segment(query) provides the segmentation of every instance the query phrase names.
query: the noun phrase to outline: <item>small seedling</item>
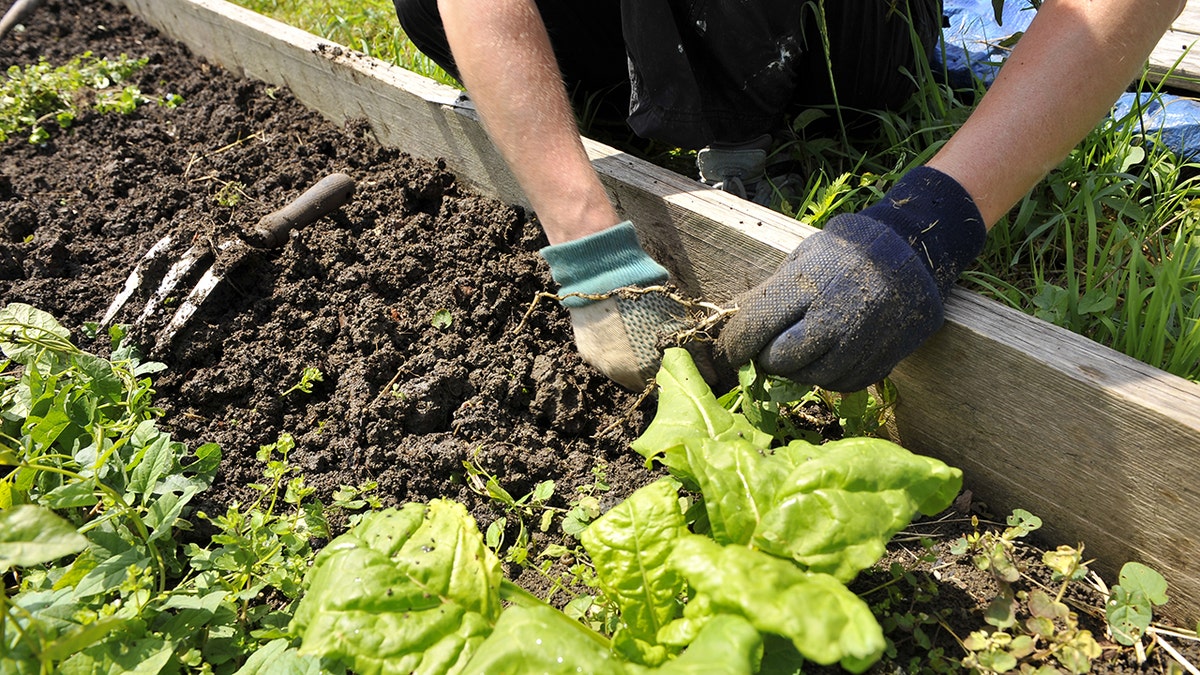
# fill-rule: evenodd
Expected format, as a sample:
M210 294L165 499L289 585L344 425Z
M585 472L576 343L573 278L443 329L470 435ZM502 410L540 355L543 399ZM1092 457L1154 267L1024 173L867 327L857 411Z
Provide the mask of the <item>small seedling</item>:
M245 185L239 181L229 181L224 183L214 197L214 199L218 205L226 207L235 207L240 204L245 197L244 189Z
M1123 645L1132 646L1139 641L1149 628L1153 617L1153 607L1164 604L1168 601L1166 580L1158 572L1140 563L1130 562L1124 565L1119 574L1119 584L1113 587L1106 605L1106 618L1114 638Z
M305 367L302 372L300 381L296 384L282 393L280 397L285 397L295 391L300 391L307 394L311 394L315 383L324 381L323 373L317 367Z
M941 673L958 672L958 660L947 656L943 648L934 646L938 631L950 632L946 621L953 610L948 607L934 609L933 604L939 595L939 586L936 580L926 574L910 570L898 563L893 563L888 567L889 580L861 594L862 599L870 601L872 612L879 620L886 639L885 656L899 664L901 648L911 644L911 651L917 655L911 657L904 672ZM932 542L926 539L922 544L928 550L932 549Z
M443 330L451 326L453 322L453 315L448 309L438 309L433 315L431 321L431 325L440 330Z
M497 503L507 515L497 519L490 524L485 535L485 542L492 550L503 554L505 560L523 566L527 565L531 557L529 548L531 540L526 519L539 518L539 529L544 532L549 529L555 510L546 503L553 497L555 486L554 481L548 480L539 483L533 490L518 498L514 498L500 483L496 477L469 460L463 462L467 473L467 485L472 491ZM504 536L509 523L507 517L513 517L516 523L517 535L511 543L506 542Z

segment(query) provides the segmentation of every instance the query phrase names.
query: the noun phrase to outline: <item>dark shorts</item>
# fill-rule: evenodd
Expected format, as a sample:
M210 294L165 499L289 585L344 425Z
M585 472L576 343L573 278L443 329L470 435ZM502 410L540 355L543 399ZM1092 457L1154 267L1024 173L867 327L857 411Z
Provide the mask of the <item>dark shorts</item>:
M859 109L897 108L915 91L916 61L934 47L942 23L941 0L589 0L584 2L537 0L565 79L577 105L603 105L614 100L627 103L627 123L638 135L685 148L700 148L715 142L739 143L779 129L788 113L800 107L832 104ZM458 75L438 14L436 0L394 0L400 24L417 47L452 75Z

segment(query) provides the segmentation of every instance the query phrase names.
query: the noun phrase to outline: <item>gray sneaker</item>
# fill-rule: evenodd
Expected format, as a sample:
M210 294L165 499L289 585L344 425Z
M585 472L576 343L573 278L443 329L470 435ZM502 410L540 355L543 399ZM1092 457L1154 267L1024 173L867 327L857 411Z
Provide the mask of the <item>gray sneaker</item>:
M804 187L803 177L793 173L781 172L776 175L768 175L768 157L773 141L770 135L764 135L750 142L736 145L724 144L715 144L700 150L697 155L697 165L702 183L767 207L778 207L782 201L796 198Z

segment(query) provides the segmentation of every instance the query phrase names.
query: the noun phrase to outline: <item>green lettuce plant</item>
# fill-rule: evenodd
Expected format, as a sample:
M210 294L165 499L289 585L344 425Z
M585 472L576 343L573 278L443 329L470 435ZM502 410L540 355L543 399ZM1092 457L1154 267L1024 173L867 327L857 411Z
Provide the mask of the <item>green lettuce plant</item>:
M918 513L933 514L946 508L961 488L961 472L881 439L857 438L817 446L799 439L779 447L744 416L722 408L683 349L668 350L657 378L661 389L657 416L633 447L649 461L664 464L672 474L637 491L579 533L603 593L621 610L614 632L598 633L505 580L499 561L461 505L441 500L371 514L319 553L290 630L302 639L299 654L331 659L361 673L466 673L585 672L591 673L792 672L804 659L863 672L886 648L882 630L867 605L844 584L881 557L887 541Z

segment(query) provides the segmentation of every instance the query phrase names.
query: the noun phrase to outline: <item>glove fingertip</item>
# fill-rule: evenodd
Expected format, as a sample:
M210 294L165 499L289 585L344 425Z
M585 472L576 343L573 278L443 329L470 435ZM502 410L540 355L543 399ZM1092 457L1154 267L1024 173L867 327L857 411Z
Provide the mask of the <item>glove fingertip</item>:
M807 372L835 346L836 337L820 330L811 330L810 321L806 318L797 322L783 331L763 347L757 356L757 361L765 372L792 380L799 383L813 383Z

